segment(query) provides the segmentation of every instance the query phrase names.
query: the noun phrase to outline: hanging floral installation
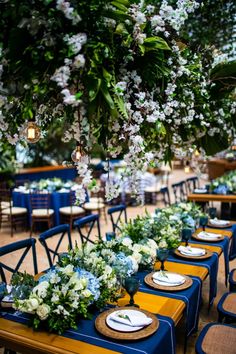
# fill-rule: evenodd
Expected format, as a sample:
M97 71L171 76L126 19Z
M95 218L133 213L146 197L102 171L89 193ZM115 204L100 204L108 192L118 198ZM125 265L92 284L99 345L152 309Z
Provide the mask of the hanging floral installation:
M234 134L234 119L236 105L228 96L221 100L210 98L211 91L215 84L209 79L213 60L208 53L182 42L179 33L189 15L203 5L193 0L155 1L155 6L152 1L116 0L67 1L63 0L19 1L11 0L0 4L2 15L0 21L0 138L8 140L12 145L27 138L25 132L28 124L33 121L39 126L43 134L54 120L59 120L64 128L64 141L76 140L81 155L76 163L81 182L77 197L80 203L85 200L84 188L92 183L92 174L88 167L90 152L95 143L102 145L109 160L122 154L127 165L126 172L132 179L133 192L138 194L138 183L140 176L149 165L171 160L175 154L182 154L186 149L191 151L195 148L211 146L211 151L219 149L219 144L225 144ZM107 180L106 193L108 200L116 197L120 188Z

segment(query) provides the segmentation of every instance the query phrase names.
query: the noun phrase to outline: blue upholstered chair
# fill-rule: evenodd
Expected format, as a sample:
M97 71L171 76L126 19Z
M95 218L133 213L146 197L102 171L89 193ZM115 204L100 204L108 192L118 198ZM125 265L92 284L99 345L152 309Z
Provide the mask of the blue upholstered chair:
M231 270L231 271L229 275L229 288L231 292L236 292L236 269L235 269Z
M91 233L94 228L97 228L97 235L100 241L101 239L101 235L99 219L99 214L93 214L88 216L87 216L79 219L74 222L74 225L78 230L82 244L87 242L96 243L92 240L91 239ZM81 229L85 228L86 229L86 233Z
M44 232L39 235L39 240L40 242L43 246L46 252L50 268L51 267L52 267L55 261L56 257L59 257L60 253L65 252L69 249L72 249L72 244L70 230L70 225L68 224L64 224L52 228ZM63 251L60 247L65 239L67 239L66 242L66 246L64 243ZM53 246L49 246L50 240L54 241L53 242Z
M122 219L123 216L124 218L125 223L127 223L127 216L126 207L124 204L120 204L122 205L119 205L109 208L107 212L111 219L113 232L116 232L116 229L121 230L120 226L118 225L121 223Z
M195 348L197 354L234 354L236 346L236 327L230 325L215 323L210 323L205 326L201 332L197 340Z
M228 292L223 295L218 303L217 308L219 317L218 318L218 319L220 323L225 322L225 323L236 322L236 293L234 292Z
M38 272L37 262L36 251L35 245L36 241L34 238L29 238L24 240L23 240L9 244L0 248L0 274L3 282L6 282L6 276L5 272L7 271L13 274L19 271L23 262L31 249L32 253L32 258L33 262L34 274L37 274ZM9 257L7 262L3 261L2 258L3 256L12 254L19 250L23 250L23 252L19 257L19 259L15 267L9 266Z

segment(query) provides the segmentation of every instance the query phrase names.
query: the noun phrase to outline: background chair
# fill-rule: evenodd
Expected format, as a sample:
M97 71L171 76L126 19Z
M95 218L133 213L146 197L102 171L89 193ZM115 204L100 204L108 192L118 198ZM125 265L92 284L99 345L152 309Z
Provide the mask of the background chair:
M55 262L54 262L56 257L59 257L60 253L64 252L68 252L68 249L72 249L72 244L70 230L70 226L67 224L63 224L65 225L60 225L48 230L44 232L39 235L39 240L46 252L49 264L51 268ZM61 249L61 250L59 253L59 249Z
M22 265L22 264L30 250L32 250L32 258L33 262L34 274L38 273L37 261L35 245L36 241L34 238L27 239L23 240L4 246L0 248L0 274L3 282L7 282L7 278L5 272L6 271L10 272L12 274L17 273ZM23 250L23 252L19 257L19 259L15 267L10 266L9 263L9 257L7 258L5 263L2 259L3 256L7 255L11 256L11 261L13 257L13 256L18 258L18 253L16 252L20 250Z
M228 322L228 323L232 322L236 322L236 293L234 292L228 292L230 293L225 293L221 298L217 305L218 315L219 315L218 319L220 323L224 322Z
M41 222L45 222L48 224L48 228L52 228L54 221L53 219L54 215L54 210L50 208L50 195L51 194L47 193L34 192L30 194L31 215L31 229L30 236L32 236L33 230L35 223Z
M70 230L72 230L73 222L81 216L83 216L85 215L85 211L82 207L78 206L75 205L76 200L75 193L74 191L70 191L70 205L59 208L60 218L61 223L68 223L70 226Z
M24 226L27 225L27 215L28 211L26 208L18 207L13 207L12 203L11 192L10 190L6 189L0 189L0 229L3 223L8 223L10 224L11 232L11 237L13 237L13 228L16 229L16 226L20 224Z
M97 229L97 235L99 239L100 240L101 240L101 236L99 218L99 214L94 214L79 219L74 222L75 227L77 227L80 236L81 242L82 244L86 242L90 242L94 244L95 243L90 237L92 236L91 233L96 227ZM86 226L86 233L82 232L82 229L85 228Z
M103 196L104 194L102 190L101 189L96 193L92 193L90 199L89 197L89 201L84 203L83 206L83 207L86 212L90 213L94 211L101 215L103 214L105 221L106 222L107 222L105 206L105 201Z
M175 203L183 202L187 200L187 193L185 181L181 181L177 183L171 185L173 190L175 201Z
M109 208L107 212L111 219L113 232L117 232L116 231L117 228L120 232L121 230L121 229L119 225L122 221L122 217L124 217L124 220L126 224L127 222L127 217L126 206L122 204L123 205L119 205ZM115 214L117 215L114 215Z
M231 292L236 291L236 269L232 269L229 275L229 288Z
M185 183L186 183L187 192L190 193L191 193L195 190L194 189L201 187L200 186L199 180L197 176L193 177L191 177L186 179Z
M170 196L169 189L168 187L164 187L160 189L160 193L161 197L160 201L163 202L164 206L167 206L171 205Z
M236 342L236 327L228 325L216 323L210 323L205 326L201 332L197 340L195 348L197 354L235 354Z

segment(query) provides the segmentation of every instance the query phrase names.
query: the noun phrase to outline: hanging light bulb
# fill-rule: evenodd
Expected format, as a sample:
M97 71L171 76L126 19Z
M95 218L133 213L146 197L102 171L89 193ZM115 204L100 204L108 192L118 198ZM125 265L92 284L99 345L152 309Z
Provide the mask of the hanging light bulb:
M190 173L190 168L189 163L187 160L186 165L184 168L184 172L187 174Z
M34 143L38 142L41 137L41 131L39 127L36 123L31 121L32 122L28 122L25 129L23 133L28 143Z
M81 145L80 147L79 143L73 151L71 155L71 157L72 161L77 162L79 162L81 158L82 154L81 153Z

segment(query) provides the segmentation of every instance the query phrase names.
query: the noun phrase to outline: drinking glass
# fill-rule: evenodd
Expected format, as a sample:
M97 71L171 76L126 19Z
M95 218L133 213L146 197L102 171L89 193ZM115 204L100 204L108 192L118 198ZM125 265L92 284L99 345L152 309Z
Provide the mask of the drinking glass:
M106 241L110 241L114 239L115 239L116 235L115 232L106 232L105 237L106 237Z
M130 276L132 277L129 277L125 278L124 285L125 290L126 290L130 297L129 305L128 303L126 306L130 306L139 307L139 305L135 304L134 300L134 296L137 292L139 288L140 283L138 279L134 277Z
M204 232L205 230L205 226L207 225L208 221L208 216L201 216L200 219L200 227L201 225Z
M192 229L188 228L183 228L181 232L182 240L185 241L185 247L189 246L188 245L188 242L192 235Z
M217 214L217 209L214 207L210 207L208 210L209 217L212 219L216 218Z
M159 268L163 271L166 270L164 266L164 263L166 259L167 259L169 254L169 250L165 248L160 248L156 250L156 255L157 261L158 259L161 263L161 267Z

